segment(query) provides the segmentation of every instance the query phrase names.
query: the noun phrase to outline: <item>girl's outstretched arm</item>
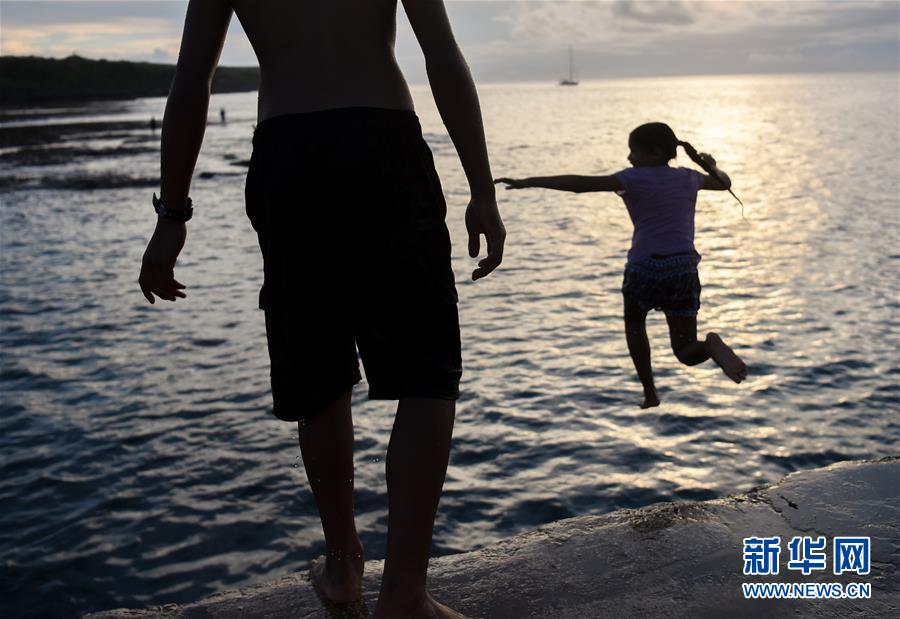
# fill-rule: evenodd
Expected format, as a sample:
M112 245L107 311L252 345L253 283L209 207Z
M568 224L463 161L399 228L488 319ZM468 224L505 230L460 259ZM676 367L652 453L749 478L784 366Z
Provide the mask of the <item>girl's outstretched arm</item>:
M618 179L611 175L603 176L559 175L560 176L536 177L530 177L522 179L502 178L495 179L494 184L504 183L507 189L536 188L542 188L579 193L588 192L615 191L623 190L624 188Z

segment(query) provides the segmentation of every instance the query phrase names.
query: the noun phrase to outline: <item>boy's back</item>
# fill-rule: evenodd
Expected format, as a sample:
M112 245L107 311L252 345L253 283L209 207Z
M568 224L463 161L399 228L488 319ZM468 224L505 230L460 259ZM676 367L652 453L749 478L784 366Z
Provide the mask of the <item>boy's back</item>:
M394 56L396 0L329 0L325 2L297 2L293 0L232 0L231 4L256 53L261 71L259 98L259 120L282 114L345 107L364 106L413 110L412 98Z

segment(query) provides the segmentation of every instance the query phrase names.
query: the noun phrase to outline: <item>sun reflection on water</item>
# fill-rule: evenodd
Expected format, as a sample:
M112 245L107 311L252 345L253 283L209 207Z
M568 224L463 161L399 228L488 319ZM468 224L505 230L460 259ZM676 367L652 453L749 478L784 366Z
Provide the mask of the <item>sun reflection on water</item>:
M418 111L447 199L462 330L464 371L451 460L434 538L437 554L467 550L559 518L675 499L709 498L770 482L791 470L892 453L900 439L898 422L900 318L896 284L900 256L897 75L765 76L589 81L572 90L537 84L483 84L480 94L494 175L607 174L627 167L627 133L644 121L663 120L696 147L714 154L746 205L744 222L738 203L725 192L701 192L696 217L702 296L699 329L719 331L750 364L750 379L737 387L711 364L686 369L671 354L665 320L656 313L647 321L662 406L638 410L639 388L624 342L620 285L632 228L620 198L610 194L569 194L538 190L497 192L509 235L504 264L492 277L473 284L463 221L468 186L427 88L414 89ZM146 236L149 208L135 185L90 192L67 188L72 178L100 175L152 180L159 171L156 153L15 169L49 186L5 192L0 222L3 239L2 348L12 352L3 370L5 480L0 528L20 530L20 542L0 549L11 565L41 565L88 591L85 572L116 580L118 592L157 591L158 580L192 573L197 561L229 575L232 587L282 574L321 548L319 522L297 458L296 427L272 419L263 315L256 309L262 266L256 239L244 213L242 163L249 157L256 96L216 95L210 109L228 108L228 126L209 125L192 190L198 210L176 272L189 285L187 302L149 308L134 284ZM366 402L363 385L355 391L357 517L369 557L382 557L385 523L384 457L393 416L392 403ZM123 116L141 123L138 129L72 137L82 147L147 141L145 119L161 115L162 99L131 101ZM98 104L98 117L120 119ZM88 569L73 569L72 551ZM681 154L675 165L693 165Z

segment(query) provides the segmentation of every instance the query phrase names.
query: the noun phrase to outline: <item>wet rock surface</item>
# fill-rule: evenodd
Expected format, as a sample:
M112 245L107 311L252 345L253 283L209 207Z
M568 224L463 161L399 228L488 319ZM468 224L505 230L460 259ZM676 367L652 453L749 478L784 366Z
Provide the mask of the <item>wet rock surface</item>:
M437 599L473 617L497 618L706 617L900 617L900 456L874 461L843 462L819 469L792 473L774 485L733 496L701 502L667 502L595 516L568 518L475 551L433 559L429 571L429 588ZM122 617L161 618L289 618L364 617L374 609L383 562L371 561L366 566L362 603L341 607L323 605L310 584L305 570L271 583L215 595L194 604L138 610L120 609L87 615L91 619ZM745 600L740 583L747 582L868 582L872 584L871 600ZM782 538L781 572L776 577L742 576L743 537L776 535ZM871 537L871 574L832 575L831 539L845 534ZM828 569L805 576L798 571L785 570L787 542L794 535L828 537Z

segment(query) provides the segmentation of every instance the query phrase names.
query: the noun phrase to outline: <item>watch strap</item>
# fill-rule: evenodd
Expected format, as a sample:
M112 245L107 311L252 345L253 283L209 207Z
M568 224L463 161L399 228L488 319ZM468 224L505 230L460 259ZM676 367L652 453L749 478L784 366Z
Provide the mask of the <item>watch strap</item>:
M192 201L190 197L188 197L184 208L177 209L171 208L162 203L154 192L152 201L153 207L157 214L165 218L181 222L185 222L191 219L193 214Z

